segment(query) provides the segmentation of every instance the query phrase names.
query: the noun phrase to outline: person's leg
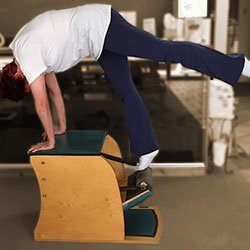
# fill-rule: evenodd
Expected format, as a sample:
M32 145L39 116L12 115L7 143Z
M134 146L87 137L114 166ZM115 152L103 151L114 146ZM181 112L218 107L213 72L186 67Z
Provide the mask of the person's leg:
M152 127L149 118L148 113L142 100L133 83L128 62L127 57L108 51L104 49L98 61L104 70L105 76L111 83L115 92L123 102L124 106L125 121L128 129L128 132L131 145L131 150L139 156L148 154L149 153L158 151L158 145L156 141ZM147 161L143 157L143 165L147 167L151 162L153 157L151 155L147 155ZM153 155L155 157L155 152Z
M169 63L180 63L184 66L195 70L221 80L230 84L235 84L238 80L242 72L244 64L244 55L239 53L230 55L226 55L210 48L192 42L170 41L163 40L156 37L147 32L128 23L117 11L112 8L111 18L111 22L105 39L104 46L105 49L125 56L132 56L151 59L155 61Z

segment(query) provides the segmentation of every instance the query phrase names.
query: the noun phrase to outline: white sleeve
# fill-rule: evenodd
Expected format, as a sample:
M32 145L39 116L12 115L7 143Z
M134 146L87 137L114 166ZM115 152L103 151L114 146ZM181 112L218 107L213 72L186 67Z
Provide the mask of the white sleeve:
M44 60L42 47L38 46L23 50L23 51L17 55L15 55L15 56L17 60L20 65L20 67L28 82L30 84L38 77L42 74L47 70L47 67Z

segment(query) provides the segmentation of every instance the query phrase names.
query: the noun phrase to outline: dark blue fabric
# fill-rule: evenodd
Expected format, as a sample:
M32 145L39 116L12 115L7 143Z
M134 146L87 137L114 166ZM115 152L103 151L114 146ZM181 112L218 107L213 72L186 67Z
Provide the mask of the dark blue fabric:
M240 53L228 55L196 43L176 41L167 41L156 37L151 34L128 23L117 11L111 8L111 21L106 36L102 53L98 61L103 68L106 76L111 82L116 92L124 103L125 107L125 116L126 124L128 128L132 151L140 155L145 154L157 149L158 147L146 109L139 94L136 90L132 81L128 63L127 56L131 56L143 58L148 58L158 62L173 63L180 63L184 66L198 71L233 85L237 82L242 72L244 64L244 55Z

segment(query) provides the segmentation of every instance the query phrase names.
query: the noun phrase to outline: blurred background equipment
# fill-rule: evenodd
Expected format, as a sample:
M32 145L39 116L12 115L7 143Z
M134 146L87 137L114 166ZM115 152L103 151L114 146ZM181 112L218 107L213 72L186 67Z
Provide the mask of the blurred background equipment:
M137 12L135 11L119 11L120 14L126 21L135 26L137 26Z
M183 18L200 17L206 17L207 15L207 9L208 1L206 0L175 0L174 3L175 8L175 12L179 18Z
M227 172L226 160L228 156L230 148L232 144L234 139L233 134L235 115L235 101L234 92L232 86L223 82L219 80L211 80L209 86L209 134L212 146L211 156L212 158L213 166L220 167L224 167L226 172Z
M164 16L163 21L164 29L164 33L163 35L165 39L170 40L178 38L183 38L183 32L182 27L183 29L183 23L182 23L178 26L178 20L180 19L176 19L174 15L170 13L166 13ZM182 30L178 33L177 32L180 30ZM178 34L179 34L179 36L177 35ZM182 22L182 19L181 21Z
M5 39L4 35L0 32L0 47L3 47L5 44Z
M155 18L151 17L153 18L144 18L143 21L143 29L148 32L152 34L152 35L156 35L156 22Z

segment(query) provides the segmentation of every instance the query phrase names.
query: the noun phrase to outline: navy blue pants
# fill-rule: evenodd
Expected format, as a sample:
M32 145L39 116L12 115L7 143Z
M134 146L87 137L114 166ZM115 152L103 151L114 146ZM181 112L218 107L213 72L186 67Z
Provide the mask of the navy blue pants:
M130 24L115 10L111 8L111 22L107 32L102 53L98 60L104 71L106 78L111 82L115 92L120 98L124 105L125 119L131 146L131 150L139 156L158 149L158 145L153 131L149 116L144 104L133 83L128 62L127 56L131 56L151 59L158 62L171 63L180 63L184 66L195 70L233 85L237 82L242 72L244 64L244 55L239 53L236 54L226 55L217 51L192 42L169 41L163 40L154 36L149 33Z

